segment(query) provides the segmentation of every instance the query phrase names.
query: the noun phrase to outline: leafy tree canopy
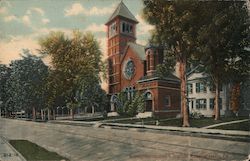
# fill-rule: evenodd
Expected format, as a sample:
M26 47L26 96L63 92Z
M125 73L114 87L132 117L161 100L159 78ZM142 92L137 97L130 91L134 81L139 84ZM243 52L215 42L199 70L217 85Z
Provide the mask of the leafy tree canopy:
M46 93L45 90L45 85L48 74L48 68L43 62L40 57L35 56L31 54L29 50L25 49L20 60L15 60L11 62L10 67L10 75L5 87L8 98L7 104L9 108L13 111L24 110L30 110L33 108L40 109L44 106L45 102L44 97Z
M51 95L48 99L50 100L48 106L52 107L56 104L64 103L65 104L72 105L71 108L76 107L80 104L83 105L83 99L87 102L96 100L90 98L98 97L101 94L106 95L102 91L100 87L100 74L104 69L104 64L101 60L102 58L102 54L100 50L99 44L91 33L82 33L78 31L73 31L71 38L67 37L61 32L51 32L48 36L41 39L40 41L41 49L41 53L47 55L51 56L52 70L49 79L48 84L48 88L51 89Z

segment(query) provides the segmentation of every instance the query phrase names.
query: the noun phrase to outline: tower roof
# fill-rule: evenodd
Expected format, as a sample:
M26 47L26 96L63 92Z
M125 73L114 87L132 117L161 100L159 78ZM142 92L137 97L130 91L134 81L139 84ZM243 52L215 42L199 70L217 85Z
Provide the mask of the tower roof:
M123 2L121 1L118 5L117 7L106 23L106 24L112 20L116 17L119 16L124 17L133 21L137 23L139 22L137 20L134 16L129 10Z

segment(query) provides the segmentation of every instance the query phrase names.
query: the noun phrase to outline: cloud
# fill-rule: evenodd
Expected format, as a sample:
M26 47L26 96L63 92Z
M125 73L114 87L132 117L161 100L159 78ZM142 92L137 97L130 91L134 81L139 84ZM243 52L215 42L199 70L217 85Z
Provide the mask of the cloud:
M151 32L150 31L154 29L154 26L151 25L146 22L141 16L137 14L135 17L136 17L136 18L139 22L139 24L137 26L137 34L138 36L143 35L147 35Z
M73 16L81 14L83 12L85 12L85 10L81 4L79 3L76 3L72 4L72 5L69 9L65 9L65 16Z
M105 32L106 30L105 31L106 27L104 24L98 25L95 23L94 23L90 25L85 28L85 31L98 32Z
M7 14L7 12L8 12L6 7L0 7L0 14Z
M44 12L45 13L43 9L35 7L31 7L33 8L28 9L26 12L27 15L31 15L31 12L35 12L41 15L42 16L44 16Z
M31 24L30 17L28 15L24 15L22 18L22 22L27 26L30 26Z
M113 7L109 8L111 7L107 7L101 8L93 7L89 10L90 11L85 14L90 15L100 15L111 14L113 11L113 9L110 9Z
M12 15L6 17L4 17L4 20L5 22L16 21L18 20L16 16Z
M80 3L75 3L71 5L71 7L65 9L64 11L64 15L67 16L76 16L81 14L90 16L95 15L100 15L98 16L102 15L109 14L113 12L114 5L113 5L110 7L105 7L101 8L93 7L89 9L84 8Z
M40 15L41 21L42 24L47 24L51 21L47 18L44 17L45 13L43 9L36 7L33 7L29 8L26 12L26 14L22 17L22 21L26 26L30 26L31 24L31 20L29 19L35 16L31 13L36 13Z
M45 18L43 18L42 21L43 24L47 24L51 21L49 19Z
M37 49L39 49L39 46L35 40L30 37L26 36L12 36L11 40L7 42L5 41L0 41L0 59L1 63L7 64L10 63L11 60L19 59L20 57L20 55L19 55L22 51L22 49L28 48L30 49L32 53L37 54L36 48Z

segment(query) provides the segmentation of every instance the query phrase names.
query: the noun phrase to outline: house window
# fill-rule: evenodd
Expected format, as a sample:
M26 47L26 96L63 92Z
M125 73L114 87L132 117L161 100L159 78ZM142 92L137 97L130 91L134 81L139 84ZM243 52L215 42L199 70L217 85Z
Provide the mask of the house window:
M196 83L196 93L206 92L206 85L204 83L200 82L198 83Z
M188 84L187 89L189 94L192 94L193 92L193 84L189 83Z
M215 85L210 85L209 88L210 91L215 92L215 88L216 90ZM224 91L222 89L222 85L220 85L219 88L220 91Z
M211 98L209 99L210 103L209 101L210 107L210 109L214 109L215 102L215 98ZM219 108L222 109L222 98L219 98Z
M206 99L197 99L196 102L196 109L206 109Z

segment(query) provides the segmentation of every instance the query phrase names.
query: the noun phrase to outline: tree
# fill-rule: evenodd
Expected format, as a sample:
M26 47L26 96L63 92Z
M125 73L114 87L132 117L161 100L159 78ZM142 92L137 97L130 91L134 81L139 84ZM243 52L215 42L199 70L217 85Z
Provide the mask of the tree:
M1 112L3 110L3 106L4 107L5 115L7 111L6 108L6 104L8 99L5 86L6 86L7 80L9 79L10 73L10 68L3 64L0 64L0 111L1 109L0 113L1 116L2 113Z
M107 96L104 90L102 89L101 88L100 84L99 84L97 79L93 80L95 79L90 75L89 77L85 75L80 81L79 86L77 90L75 98L76 98L79 107L85 107L84 111L85 110L86 112L88 108L91 108L92 114L96 113L94 112L97 111L104 111L105 107L107 106L108 102Z
M26 48L23 52L22 59L18 60L12 61L10 65L10 76L6 85L6 87L8 98L7 104L9 105L8 107L13 111L25 110L27 112L33 110L33 120L37 119L36 118L36 111L41 108L45 106L45 93L46 95L45 88L46 81L48 74L48 68L43 62L40 57L35 56L30 53Z
M140 112L145 112L145 104L144 95L143 95L138 92L135 93L135 94L132 98L128 98L125 92L120 92L117 98L119 99L116 102L118 107L117 108L117 112L121 115L134 116Z
M52 61L52 70L53 70L50 81L59 83L54 87L53 83L47 82L50 84L50 88L55 90L50 98L52 107L54 102L56 102L55 98L64 98L67 105L71 108L72 117L73 119L74 109L79 106L82 102L79 95L83 96L92 95L92 91L90 92L88 87L85 90L85 87L91 85L96 88L93 92L100 92L99 85L100 81L99 74L102 71L103 63L101 60L102 56L98 43L94 37L91 33L82 33L78 31L73 31L72 38L67 38L63 33L59 32L53 32L48 35L40 40L41 49L41 53L50 56ZM60 76L54 79L53 75L57 75ZM81 93L86 91L90 93L83 93ZM99 93L93 93L95 96ZM80 88L83 91L79 91Z
M152 34L152 41L157 43L163 45L166 51L166 56L175 57L175 62L179 62L179 75L181 82L181 112L183 119L183 126L189 126L187 102L186 93L186 68L187 60L191 58L196 52L195 43L198 30L202 21L202 17L199 17L199 14L203 12L200 8L200 3L196 1L180 1L182 0L173 1L157 0L159 1L149 0L144 0L144 7L143 11L145 19L151 24L155 26L154 30ZM165 63L167 69L171 69L173 67L167 67L177 63Z
M222 83L229 82L229 80L236 83L245 78L249 73L249 64L250 60L249 51L245 49L250 46L249 35L249 18L248 14L247 7L244 1L238 2L233 1L231 2L223 2L220 1L216 2L206 2L206 6L210 10L204 10L203 16L205 21L199 31L198 38L198 44L200 52L197 58L203 60L200 62L204 64L204 71L210 75L214 84L216 89L215 104L215 120L218 120L220 117L219 100L220 92L219 88Z
M65 89L63 83L63 73L59 71L51 69L50 68L48 78L46 84L46 92L47 90L46 99L46 105L48 112L48 119L52 118L51 117L50 112L51 114L51 110L53 111L53 115L55 115L55 109L56 107L60 107L65 106L66 102L65 100L66 100L65 96L63 95L64 91L63 90Z

